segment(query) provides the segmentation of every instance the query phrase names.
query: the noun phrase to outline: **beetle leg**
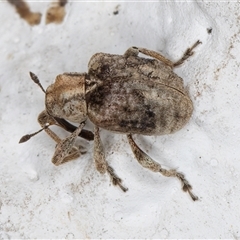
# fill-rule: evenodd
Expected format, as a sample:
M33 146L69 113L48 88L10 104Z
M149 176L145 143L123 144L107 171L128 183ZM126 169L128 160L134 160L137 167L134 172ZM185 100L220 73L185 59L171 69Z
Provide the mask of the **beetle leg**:
M41 112L38 117L38 121L42 128L44 128L46 125L47 123L50 127L50 125L56 125L60 127L61 127L55 120L53 117L51 117L45 110ZM48 128L46 129L44 129L47 134L57 143L59 143L61 140L53 131Z
M100 138L99 129L96 125L94 131L94 158L96 169L102 174L108 172L112 181L113 185L118 185L125 193L128 189L126 188L121 184L122 180L115 174L114 169L110 166L108 164L105 158L105 156L103 146Z
M136 47L131 47L129 48L128 48L124 54L125 57L134 56L138 56L139 52L139 49Z
M80 150L77 147L73 146L75 139L72 145L67 143L68 139L72 137L75 136L76 132L78 133L79 132L78 128L67 138L63 140L56 135L53 131L48 128L44 128L45 131L57 144L54 155L52 159L52 162L57 166L61 164L72 160L78 158L81 154ZM42 128L43 128L47 125L45 124L52 125L56 125L60 127L62 127L63 126L59 125L57 121L52 117L51 117L45 110L40 113L38 117L38 121ZM59 155L63 154L61 157Z
M74 145L77 138L79 134L82 130L85 124L84 122L80 124L75 131L66 138L57 143L54 154L52 160L53 163L58 166L59 165L72 160L75 159L80 156L80 150L77 149Z
M180 65L187 59L194 54L193 49L197 47L200 43L201 45L201 41L198 40L194 45L186 50L182 58L180 59L174 63L170 60L165 57L161 54L157 52L144 48L132 47L127 50L124 55L127 57L130 56L137 56L139 52L145 55L149 56L158 60L162 62L168 66L172 68Z
M38 121L42 128L44 128L46 125L47 123L50 127L50 125L55 125L60 127L71 133L75 131L77 127L71 124L64 119L58 118L54 118L47 113L45 109L44 111L41 112L38 117ZM79 136L89 141L92 141L94 137L93 133L90 131L84 129L80 132ZM47 131L46 132L54 141L58 143L61 139L52 131L48 128L43 130Z
M148 49L135 47L133 47L129 48L125 53L124 56L128 57L129 56L136 56L140 53L144 54L145 55L149 56L158 60L162 62L168 66L172 68L174 64L173 62L165 57L159 53Z
M181 59L180 59L173 64L173 67L179 66L180 65L187 59L194 54L194 53L193 49L197 47L198 45L202 43L202 42L198 40L193 46L187 49Z
M198 199L198 197L194 195L191 191L192 188L188 181L185 179L184 175L180 173L175 170L171 169L172 170L167 170L163 168L162 168L160 164L156 162L152 159L144 152L140 149L134 141L131 134L127 134L127 137L132 150L136 158L141 165L145 168L147 168L153 171L154 172L159 172L163 175L167 177L177 177L181 182L183 186L182 187L183 191L188 192L194 201Z
M54 117L54 120L59 124L57 125L63 128L67 131L71 133L76 130L77 127L73 125L64 119L60 118ZM92 141L94 139L94 135L91 131L84 129L82 129L81 133L80 131L79 137L81 137L85 139L85 140Z

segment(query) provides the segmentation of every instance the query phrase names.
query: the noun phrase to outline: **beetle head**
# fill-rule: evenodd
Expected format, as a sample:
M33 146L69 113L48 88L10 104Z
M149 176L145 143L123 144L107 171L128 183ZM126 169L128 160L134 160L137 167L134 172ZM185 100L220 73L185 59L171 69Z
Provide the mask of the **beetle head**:
M87 118L87 107L85 97L85 74L73 73L64 73L56 77L55 83L49 86L46 91L45 103L48 114L54 117L63 118L70 121L79 123L85 121Z

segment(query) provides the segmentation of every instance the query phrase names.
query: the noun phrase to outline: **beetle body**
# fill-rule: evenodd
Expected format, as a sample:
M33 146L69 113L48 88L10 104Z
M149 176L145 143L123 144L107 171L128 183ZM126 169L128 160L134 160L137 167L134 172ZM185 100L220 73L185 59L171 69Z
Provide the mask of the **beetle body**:
M116 132L123 133L135 133L145 135L159 135L172 133L182 128L188 121L192 113L193 107L190 99L183 86L183 80L173 72L171 68L157 60L143 58L136 56L123 57L123 56L98 53L94 55L89 62L89 77L100 83L94 90L90 92L87 98L88 118L96 125L102 128Z
M88 74L84 74L68 73L57 76L55 83L48 87L46 93L46 108L51 116L63 118L75 122L79 123L89 118L95 125L108 130L120 133L135 133L145 135L160 135L172 133L182 128L188 121L191 116L193 109L192 102L184 88L182 78L175 74L170 67L159 61L154 59L143 58L136 56L127 56L98 53L93 56L89 62L89 69Z
M191 186L182 174L173 169L168 170L163 168L140 149L133 139L132 134L153 135L160 135L173 133L183 127L188 121L191 116L193 109L193 104L187 92L184 88L183 81L178 75L173 72L173 67L179 66L189 57L193 54L193 50L201 41L197 41L192 47L187 49L182 58L178 61L174 63L159 53L143 48L132 47L127 50L124 55L117 55L102 53L98 53L92 56L88 65L88 73L65 73L57 76L54 84L50 85L45 92L35 74L30 73L32 80L39 85L45 94L45 103L46 109L39 115L38 120L43 129L32 134L23 136L19 142L24 142L43 130L57 143L52 161L57 166L77 158L81 155L80 148L75 145L76 138L80 136L88 140L94 140L94 152L93 156L96 168L101 174L108 173L114 185L117 185L124 191L128 190L122 184L122 180L115 174L114 170L108 163L105 158L104 149L100 137L99 127L101 128L119 133L126 134L130 147L138 162L144 167L154 172L158 172L167 177L176 177L181 181L183 190L188 192L194 201L198 199L191 191ZM48 127L52 125L57 125L72 133L63 140ZM90 131L84 129L85 122L89 118L94 125L94 134ZM142 53L154 59L138 57L138 53ZM78 123L78 127L72 126L67 120Z

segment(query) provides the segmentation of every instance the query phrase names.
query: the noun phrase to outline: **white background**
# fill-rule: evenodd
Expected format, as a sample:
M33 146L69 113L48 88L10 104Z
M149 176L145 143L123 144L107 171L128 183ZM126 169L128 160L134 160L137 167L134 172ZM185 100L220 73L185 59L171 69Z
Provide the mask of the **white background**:
M30 2L31 10L41 12L43 17L40 25L31 27L17 15L14 8L7 2L0 3L0 136L0 238L189 238L240 238L240 94L239 90L240 74L240 3L208 2L189 2L169 1L167 2L143 3L105 2L93 3L71 2L66 5L67 16L62 24L45 24L43 16L51 3L45 2ZM182 191L179 181L173 178L167 178L142 168L134 158L125 136L113 134L102 130L101 134L108 162L113 166L129 190L126 194L111 184L108 175L100 175L95 169L92 157L93 143L80 140L88 151L85 155L75 161L56 167L51 162L55 144L45 133L41 133L26 143L17 144L21 136L38 130L37 116L44 108L44 94L29 78L29 70L37 74L45 88L53 82L56 75L65 72L86 72L88 61L94 53L99 52L122 54L130 46L144 47L158 51L174 61L181 57L184 51L199 39L203 43L197 47L194 56L174 71L182 77L194 103L194 113L188 124L180 131L172 135L153 137L135 136L137 143L154 159L168 168L176 168L183 173L193 186L194 193L201 199L194 203L187 194ZM54 128L63 137L69 134ZM119 4L119 15L112 14ZM208 33L207 28L212 28L212 32ZM87 127L92 129L90 122Z

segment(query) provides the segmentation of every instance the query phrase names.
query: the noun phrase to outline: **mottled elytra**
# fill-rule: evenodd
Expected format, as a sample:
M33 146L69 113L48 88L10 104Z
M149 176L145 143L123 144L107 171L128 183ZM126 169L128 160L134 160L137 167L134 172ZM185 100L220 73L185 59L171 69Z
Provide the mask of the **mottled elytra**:
M173 169L167 170L141 150L133 139L132 134L153 135L161 135L174 133L182 128L189 120L192 114L193 109L193 105L188 93L184 87L182 78L173 72L173 68L180 65L193 54L193 49L202 42L198 41L192 47L187 49L182 58L174 63L159 53L144 48L132 47L127 50L124 55L117 55L102 53L96 53L90 60L88 66L88 73L65 73L57 76L54 84L50 85L45 92L36 74L30 73L32 80L39 85L45 94L45 103L46 109L37 117L42 129L32 134L26 135L21 138L20 142L25 142L38 133L43 130L57 143L54 155L52 161L55 165L59 165L77 158L81 155L79 147L75 146L76 138L79 136L88 140L94 140L94 151L93 155L96 168L101 174L108 173L114 185L118 185L124 192L128 189L122 185L122 181L115 173L114 169L107 163L99 132L99 127L117 133L126 134L128 140L133 153L140 164L154 172L158 172L167 177L176 177L181 181L183 190L189 193L191 197L194 201L198 199L191 191L192 187L182 174ZM60 139L49 127L52 125L56 125L72 133L66 139ZM94 134L90 131L83 129L88 118L95 126L94 129ZM139 57L139 52L152 58ZM76 127L68 121L80 124Z

